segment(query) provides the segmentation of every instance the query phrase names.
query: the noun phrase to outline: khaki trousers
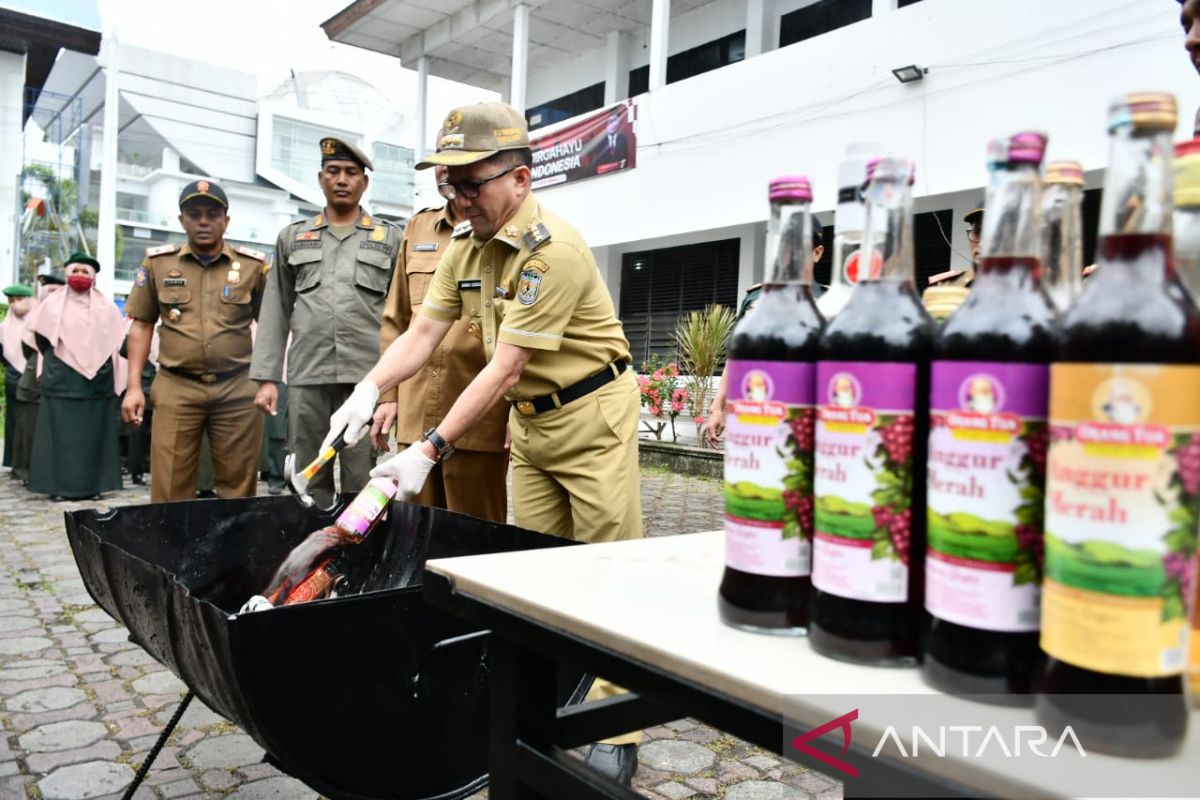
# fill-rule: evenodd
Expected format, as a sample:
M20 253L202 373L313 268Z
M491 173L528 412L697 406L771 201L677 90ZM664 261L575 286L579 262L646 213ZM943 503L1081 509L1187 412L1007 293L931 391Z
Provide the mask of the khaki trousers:
M175 376L160 369L151 387L151 401L154 406L151 441L151 502L194 499L196 492L196 476L202 430L207 430L211 442L215 492L222 498L254 497L257 489L257 461L262 429L262 416L253 402L257 387L245 372L223 381L207 384Z
M300 385L288 384L288 451L296 454L296 470L302 469L317 457L321 443L329 429L330 417L348 399L354 388L353 384ZM370 436L365 434L354 446L342 450L337 457L343 493L357 493L367 484L374 460ZM333 465L328 465L310 481L308 491L320 507L329 507L333 501L335 487Z
M598 390L559 409L530 417L511 411L514 516L518 526L589 543L643 538L637 439L640 398L633 372L628 370L617 379ZM596 700L622 694L626 690L598 677L585 699ZM604 740L608 744L637 744L642 740L640 731Z
M421 491L410 499L412 503L445 509L500 523L507 521L507 488L508 454L504 452L488 452L456 450L452 457L435 465L431 471ZM400 443L398 447L401 451L409 445Z

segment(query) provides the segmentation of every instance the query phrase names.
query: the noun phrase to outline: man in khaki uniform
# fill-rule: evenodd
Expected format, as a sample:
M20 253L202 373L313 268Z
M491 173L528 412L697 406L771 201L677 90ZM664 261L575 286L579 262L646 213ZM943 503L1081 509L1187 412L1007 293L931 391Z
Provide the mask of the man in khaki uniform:
M229 221L227 196L217 183L201 179L188 184L180 195L180 221L188 237L187 244L150 248L136 276L124 310L133 320L128 335L128 382L121 413L126 422L141 426L146 403L140 380L156 322L161 318L158 373L150 389L154 407L151 441L151 501L186 500L195 497L196 473L202 432L207 429L212 445L216 493L222 497L251 497L256 494L257 461L263 421L254 406L255 384L247 378L252 349L250 325L259 312L268 265L265 254L243 247L231 247L223 239Z
M320 141L322 165L317 177L326 198L325 210L312 219L293 223L281 231L276 245L275 268L269 273L250 374L260 384L255 403L265 414L277 414L278 391L276 384L282 381L285 348L288 356L288 448L301 468L318 455L321 433L331 413L342 404L373 363L378 350L381 318L400 243L400 233L395 227L366 213L359 204L368 184L367 170L374 165L354 144L329 136ZM356 493L365 486L373 460L369 441L344 449L339 456L342 492ZM309 490L320 505L330 505L334 495L333 470L323 470L310 484Z
M424 438L371 472L396 478L403 498L416 494L437 462L451 456L454 446L501 397L511 405L513 506L517 525L586 542L641 538L642 530L637 444L639 398L627 342L608 291L585 242L569 223L545 209L531 193L531 157L526 121L521 113L501 102L457 108L446 119L437 152L416 167L447 166L455 208L470 224L456 229L418 314L332 418L326 442L344 431L350 436L372 417L380 390L388 390L417 372L460 316L481 329L488 364L463 392L442 421L424 433ZM636 734L593 747L588 763L627 784L636 767ZM599 683L591 697L615 694L611 684Z
M382 393L372 426L373 444L385 450L391 424L396 423L396 440L404 447L421 440L423 433L440 422L469 383L487 365L481 329L464 317L457 320L424 367L397 389ZM506 477L508 466L505 436L509 407L503 402L495 404L456 444L455 457L435 466L420 492L410 498L415 503L439 507L502 523L507 517ZM381 354L407 329L421 306L436 269L451 240L451 232L460 221L451 202L441 209L425 209L412 216L404 230L399 258L385 306L381 335ZM446 179L446 167L435 167L439 184Z
M943 320L955 311L965 299L973 282L979 257L984 209L980 207L967 212L963 218L968 227L967 234L970 247L972 264L967 270L950 270L930 276L927 286L922 296L923 303L927 311L937 320Z

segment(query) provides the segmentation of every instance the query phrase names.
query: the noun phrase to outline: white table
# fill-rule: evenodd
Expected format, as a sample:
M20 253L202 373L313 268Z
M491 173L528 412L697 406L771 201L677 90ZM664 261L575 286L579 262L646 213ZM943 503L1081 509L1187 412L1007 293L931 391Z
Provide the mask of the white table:
M971 793L1008 797L1200 796L1200 719L1194 717L1183 754L1166 760L1131 760L1090 753L1082 758L1069 742L1054 758L1009 760L994 739L979 757L961 758L963 732L950 731L946 757L923 749L918 757L900 757L893 744L870 757L890 724L910 751L912 723L936 739L939 725L980 723L985 731L969 734L966 749L974 754L992 724L1012 749L1015 726L1037 724L1032 710L991 706L942 695L926 686L915 669L870 668L834 661L814 653L806 640L750 634L727 627L718 619L716 593L723 565L723 535L712 532L635 541L433 560L426 564L426 599L492 628L493 743L492 797L630 797L593 782L553 751L555 743L573 746L601 736L584 722L588 715L559 712L556 722L547 718L547 695L536 697L552 658L565 658L624 685L642 697L625 705L608 701L603 735L688 714L843 780L847 796L887 792L892 796L957 796ZM792 737L857 709L850 760L862 767L859 778L851 778L788 747ZM896 695L920 695L913 717L897 720ZM842 736L836 730L818 741L818 748L838 757ZM566 795L550 773L565 770L574 783ZM784 716L796 727L785 737L780 721ZM1041 750L1052 751L1053 738Z

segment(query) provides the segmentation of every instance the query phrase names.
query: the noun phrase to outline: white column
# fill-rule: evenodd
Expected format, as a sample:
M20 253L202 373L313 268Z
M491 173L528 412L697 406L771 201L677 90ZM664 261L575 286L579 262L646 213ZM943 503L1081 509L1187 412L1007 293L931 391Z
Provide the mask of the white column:
M429 60L427 56L421 56L417 63L417 94L416 98L418 142L416 155L419 162L429 151L427 134L428 116L428 92ZM438 145L435 141L434 148Z
M112 295L116 262L116 203L119 112L119 67L117 34L113 31L103 37L103 65L105 69L105 93L101 158L97 247L95 256L103 266L97 277L97 286L102 292Z
M0 277L7 285L18 282L18 232L23 208L19 206L19 175L22 169L23 150L22 131L22 116L24 104L25 54L0 51Z
M629 39L627 35L620 31L608 32L606 47L605 93L604 105L611 105L628 97L628 45Z
M513 49L511 65L511 89L509 102L517 111L523 115L526 109L526 82L528 62L528 35L530 12L530 7L522 3L514 6L513 29Z
M745 57L750 58L772 49L772 44L768 40L769 17L767 12L770 5L769 0L747 0L745 52Z
M648 90L653 91L664 86L666 81L669 35L670 0L653 0L651 20L649 77Z

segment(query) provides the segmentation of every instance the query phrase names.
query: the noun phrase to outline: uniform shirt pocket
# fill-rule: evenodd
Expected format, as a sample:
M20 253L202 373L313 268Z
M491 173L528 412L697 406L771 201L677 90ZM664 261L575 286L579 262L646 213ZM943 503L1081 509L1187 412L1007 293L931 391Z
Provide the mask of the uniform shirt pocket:
M307 292L320 285L322 274L322 250L318 248L306 248L296 250L289 254L287 262L294 270L296 274L295 288L297 292Z
M405 267L406 277L411 303L414 309L422 304L432 282L434 274L440 261L440 253L416 253L410 252Z
M355 281L358 286L371 292L381 295L386 294L390 284L392 259L389 253L371 248L360 247L356 257L357 261L355 273Z
M160 285L159 290L159 305L180 306L190 303L192 296L192 291L190 286L170 286Z
M251 302L251 291L246 287L239 285L232 285L227 283L221 290L221 299L223 303L241 305L247 304Z

